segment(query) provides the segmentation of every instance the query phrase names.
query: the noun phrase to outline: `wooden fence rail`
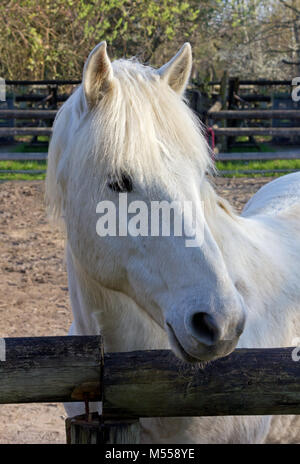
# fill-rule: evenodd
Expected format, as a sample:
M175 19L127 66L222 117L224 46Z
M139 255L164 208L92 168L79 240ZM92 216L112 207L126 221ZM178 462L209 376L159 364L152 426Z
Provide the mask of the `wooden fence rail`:
M52 120L56 117L57 110L39 110L33 109L28 110L18 109L7 109L1 110L0 108L0 119L48 119Z
M0 403L54 402L93 401L103 399L103 416L107 419L119 418L200 416L271 414L300 414L300 364L292 358L293 348L265 349L238 349L228 357L212 362L205 366L184 363L179 360L168 350L142 351L103 354L103 348L100 336L19 338L5 339L6 353L6 361L0 361Z
M28 86L37 85L66 85L78 85L82 82L79 80L74 80L68 79L70 80L7 80L5 81L6 85Z
M49 337L27 338L5 338L5 360L0 363L0 403L56 402L84 400L86 395L91 399L100 399L101 390L100 383L103 356L101 350L101 342L100 337ZM3 343L1 347L3 352Z
M285 136L300 135L300 127L279 128L275 127L231 127L227 127L225 128L213 127L215 135L237 136L248 135L280 135ZM48 127L0 127L0 137L8 136L35 135L40 136L38 135L49 136L52 134L52 128Z
M300 127L213 127L215 135L238 136L264 135L273 136L289 136L300 135Z
M81 80L68 79L70 80L6 80L6 85L65 85L79 85L81 82ZM240 85L256 85L260 86L273 85L278 86L282 85L287 86L285 85L292 86L292 80L280 80L260 79L257 80L240 80ZM220 85L220 81L211 81L208 85Z
M222 110L218 111L208 111L208 117L214 119L249 119L300 119L300 110Z
M248 79L249 80L245 79L246 80L240 80L238 85L245 86L251 85L256 86L292 86L292 80L278 80L262 79L254 80ZM222 83L219 81L212 81L207 84L212 86L216 85L220 85Z
M50 136L52 133L52 128L48 127L0 127L0 137L15 136L35 135L38 136Z
M48 153L46 152L37 152L39 153L33 152L18 153L8 152L0 152L0 161L46 161L48 158Z
M300 152L299 148L294 150L288 151L264 152L245 152L219 153L215 155L215 160L220 161L256 161L279 160L293 160L300 159ZM1 153L0 155L0 161L1 159Z

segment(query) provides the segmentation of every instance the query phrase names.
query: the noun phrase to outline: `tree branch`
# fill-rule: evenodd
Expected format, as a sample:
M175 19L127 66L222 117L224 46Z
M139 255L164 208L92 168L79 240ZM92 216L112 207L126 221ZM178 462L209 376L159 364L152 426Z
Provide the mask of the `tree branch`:
M300 15L300 11L295 7L285 2L287 1L284 0L279 0L279 1L281 4L295 12L298 15Z
M295 65L299 66L300 64L300 62L296 62L290 61L283 59L282 58L282 63L289 65Z

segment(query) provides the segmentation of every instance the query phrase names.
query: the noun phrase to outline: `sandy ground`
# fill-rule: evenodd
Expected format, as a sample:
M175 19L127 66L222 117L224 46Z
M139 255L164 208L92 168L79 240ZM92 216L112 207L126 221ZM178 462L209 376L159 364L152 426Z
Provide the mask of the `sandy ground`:
M43 201L44 193L44 182L0 182L0 337L13 337L66 335L71 321L71 312L68 297L68 287L64 259L64 241L59 231L49 225L45 213ZM0 405L0 443L65 443L65 434L64 425L65 413L62 404L30 404L26 405ZM272 179L216 179L217 190L240 211L245 203L260 187Z

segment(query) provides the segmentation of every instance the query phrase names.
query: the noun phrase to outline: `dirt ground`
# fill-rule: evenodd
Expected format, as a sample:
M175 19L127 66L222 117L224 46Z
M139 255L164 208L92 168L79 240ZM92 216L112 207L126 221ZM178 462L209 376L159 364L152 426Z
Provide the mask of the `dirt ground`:
M44 183L40 181L32 182L0 182L0 337L52 336L66 335L71 321L71 311L68 298L68 286L64 260L64 241L59 231L54 229L47 221L43 202L44 192ZM27 405L0 405L0 443L65 443L64 419L65 413L62 404L29 404ZM273 179L269 178L253 179L234 179L218 178L216 182L217 190L240 211L248 199L264 184Z

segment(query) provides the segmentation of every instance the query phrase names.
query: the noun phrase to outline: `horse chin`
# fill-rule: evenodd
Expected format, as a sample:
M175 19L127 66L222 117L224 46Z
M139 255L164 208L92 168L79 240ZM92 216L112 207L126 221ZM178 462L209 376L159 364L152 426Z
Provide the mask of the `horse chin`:
M210 362L227 356L231 354L234 350L237 344L237 341L228 341L221 343L222 347L222 350L220 345L219 349L216 347L210 346L205 349L205 352L194 354L190 354L183 346L178 339L171 325L167 323L167 332L172 350L177 357L181 360L187 363L198 364L204 366Z
M203 361L191 355L186 351L185 351L183 347L179 341L172 327L168 324L167 323L167 328L168 328L167 332L172 350L177 357L181 360L188 363L194 363L192 364L199 363L203 364Z

